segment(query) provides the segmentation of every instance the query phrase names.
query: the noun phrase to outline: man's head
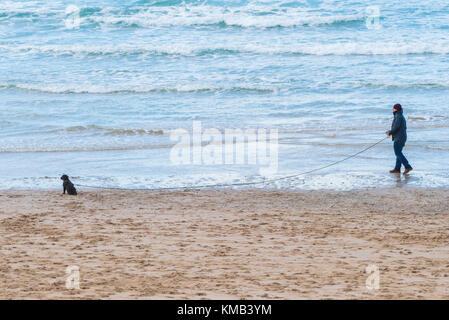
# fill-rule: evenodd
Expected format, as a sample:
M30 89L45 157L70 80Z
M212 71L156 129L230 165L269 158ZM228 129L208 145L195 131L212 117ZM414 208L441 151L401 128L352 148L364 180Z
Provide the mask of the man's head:
M397 112L397 111L401 112L402 110L402 108L401 104L395 104L393 107L393 112Z

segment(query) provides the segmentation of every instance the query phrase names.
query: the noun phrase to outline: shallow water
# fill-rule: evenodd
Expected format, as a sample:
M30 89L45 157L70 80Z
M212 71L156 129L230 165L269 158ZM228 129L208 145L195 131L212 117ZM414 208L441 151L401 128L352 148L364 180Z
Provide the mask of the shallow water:
M150 188L258 181L310 170L342 159L381 139L392 121L391 106L398 101L405 107L409 138L405 152L415 170L408 179L387 174L395 163L391 142L387 140L356 158L315 173L258 187L304 189L345 189L399 186L444 187L449 186L449 172L445 167L449 153L449 113L447 96L449 87L449 5L444 1L376 2L380 10L379 29L366 24L371 1L132 1L125 5L118 1L3 1L0 10L0 189L60 188L59 175L66 173L82 184L121 187ZM169 138L173 129L192 130L195 121L200 121L203 129L216 128L221 133L230 128L249 129L253 128L278 129L279 141L276 171L261 175L261 165L244 164L212 165L205 164L175 165L170 156L175 142ZM80 10L78 27L72 28L65 8L75 4Z

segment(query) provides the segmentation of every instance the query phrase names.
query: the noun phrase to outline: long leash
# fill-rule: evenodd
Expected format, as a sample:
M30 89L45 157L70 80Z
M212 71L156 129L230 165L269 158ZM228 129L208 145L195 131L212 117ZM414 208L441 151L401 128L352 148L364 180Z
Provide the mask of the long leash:
M254 182L246 182L227 184L217 184L207 185L187 186L174 187L154 188L128 188L112 187L90 186L92 185L75 184L76 186L96 189L115 190L125 190L136 191L140 190L155 191L164 191L171 190L192 189L215 188L225 187L240 186L245 186L262 184L266 184L278 181L283 180L294 178L300 176L306 175L312 173L331 167L355 157L363 153L379 144L389 137L384 137L384 138L360 151L356 153L339 160L327 165L323 166L307 171L295 174L272 179L265 179L260 181Z

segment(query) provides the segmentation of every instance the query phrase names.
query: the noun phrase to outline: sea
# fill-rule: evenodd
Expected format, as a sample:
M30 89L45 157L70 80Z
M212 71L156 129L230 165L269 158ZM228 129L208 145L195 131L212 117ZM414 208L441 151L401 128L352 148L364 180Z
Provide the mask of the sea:
M177 1L101 1L97 0L25 1L0 0L0 189L60 189L62 173L69 175L80 191L100 188L149 189L223 185L288 190L357 190L369 188L448 188L449 182L449 1L351 1L320 0L283 1ZM392 107L397 103L402 104L408 128L408 139L404 152L414 169L409 176L389 174L395 163L391 138L383 140L393 118Z

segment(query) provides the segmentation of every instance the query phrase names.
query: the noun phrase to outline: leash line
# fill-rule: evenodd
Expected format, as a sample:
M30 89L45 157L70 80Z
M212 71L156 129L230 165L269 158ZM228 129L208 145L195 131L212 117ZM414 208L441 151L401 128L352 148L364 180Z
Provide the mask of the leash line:
M363 153L379 144L389 137L384 137L384 138L375 143L356 153L339 160L327 165L323 166L307 171L299 173L278 178L261 180L262 181L250 182L246 182L227 184L200 185L196 186L167 187L163 188L128 188L112 187L90 186L92 185L74 184L77 186L96 189L113 190L125 190L136 191L140 190L155 191L180 190L181 189L192 189L215 188L223 187L242 186L255 185L275 182L277 181L289 179L300 176L309 174L318 171L331 167L355 157Z

